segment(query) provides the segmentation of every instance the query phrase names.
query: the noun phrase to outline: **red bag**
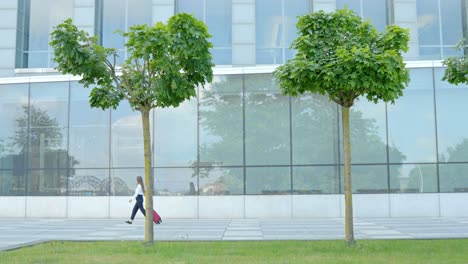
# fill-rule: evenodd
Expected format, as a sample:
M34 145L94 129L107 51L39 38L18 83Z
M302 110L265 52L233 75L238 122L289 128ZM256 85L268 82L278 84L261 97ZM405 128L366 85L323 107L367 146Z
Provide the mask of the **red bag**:
M154 210L153 211L153 219L154 223L159 224L163 221L162 220L159 214Z

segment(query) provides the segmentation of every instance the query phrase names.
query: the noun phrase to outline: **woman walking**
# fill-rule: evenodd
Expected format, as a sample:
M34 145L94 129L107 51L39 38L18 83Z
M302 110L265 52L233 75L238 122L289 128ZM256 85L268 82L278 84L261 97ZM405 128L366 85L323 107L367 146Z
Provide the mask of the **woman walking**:
M133 221L138 210L139 208L140 210L145 217L146 215L146 211L143 205L144 188L144 184L141 176L137 176L137 185L133 197L129 200L130 204L134 198L136 202L133 208L130 220L124 221L127 223L131 225Z

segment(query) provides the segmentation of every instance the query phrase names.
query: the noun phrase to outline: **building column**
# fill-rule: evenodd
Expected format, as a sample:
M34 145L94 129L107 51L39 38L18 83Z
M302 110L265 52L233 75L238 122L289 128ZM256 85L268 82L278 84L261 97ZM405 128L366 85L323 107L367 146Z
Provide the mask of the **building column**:
M336 0L312 0L312 11L315 12L321 10L325 11L326 12L334 12L336 9Z
M256 53L255 8L255 0L232 0L232 66L239 66L256 65Z
M17 16L18 0L11 0L9 1L0 1L0 20L0 77L14 76L15 63L16 45L17 23Z
M152 21L153 25L159 22L167 23L167 22L171 16L172 17L175 13L175 0L153 0L152 3Z
M404 60L417 60L419 56L418 28L417 5L417 0L393 0L393 12L394 16L393 20L394 24L399 26L410 30L409 51L404 54ZM392 18L389 19L392 21Z

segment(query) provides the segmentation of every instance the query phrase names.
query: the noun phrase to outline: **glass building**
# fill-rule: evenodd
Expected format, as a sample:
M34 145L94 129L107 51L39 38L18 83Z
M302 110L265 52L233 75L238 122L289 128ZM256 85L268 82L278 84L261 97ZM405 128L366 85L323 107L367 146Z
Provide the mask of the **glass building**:
M90 91L79 84L79 77L62 75L55 71L49 35L55 25L70 17L78 27L98 37L103 46L117 48L120 62L128 56L124 48L125 39L114 32L129 29L131 25L164 22L175 13L188 12L206 23L211 34L215 78L213 82L198 88L197 96L175 108L155 109L151 114L155 207L165 217L215 218L288 217L344 217L343 148L340 107L323 96L310 94L292 97L282 95L272 76L273 70L296 54L289 46L297 36L295 25L298 16L319 10L332 11L346 7L369 20L381 31L391 23L410 29L410 49L405 58L412 80L395 104L372 103L362 98L351 109L351 138L354 211L355 217L468 216L468 209L465 204L468 197L468 124L463 117L468 111L468 85L453 86L441 80L444 72L441 61L449 56L464 55L453 47L463 38L468 38L468 0L59 0L2 0L0 4L0 192L0 217L127 217L130 212L127 198L133 194L137 175L144 175L142 123L139 112L132 112L125 100L114 110L90 109L88 98Z

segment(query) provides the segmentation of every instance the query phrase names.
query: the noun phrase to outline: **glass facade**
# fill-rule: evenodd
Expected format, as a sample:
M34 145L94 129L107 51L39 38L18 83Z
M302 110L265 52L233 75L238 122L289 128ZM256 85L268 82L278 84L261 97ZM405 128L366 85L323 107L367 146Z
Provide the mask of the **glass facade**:
M341 109L324 96L305 94L296 98L282 95L271 74L249 74L216 75L213 83L199 88L198 95L177 108L157 109L151 113L151 126L154 158L155 194L165 196L232 195L336 194L343 193L343 173ZM0 130L0 196L26 195L115 196L132 194L136 176L144 174L143 151L140 113L131 111L124 101L116 110L91 109L88 103L89 89L85 89L76 81L0 84L0 116L3 124ZM468 86L455 87L441 80L443 68L415 68L410 70L412 80L402 97L393 104L372 104L361 98L351 109L351 137L353 192L358 193L415 193L466 192L468 188L467 176L468 166L468 127L462 122L463 104Z

